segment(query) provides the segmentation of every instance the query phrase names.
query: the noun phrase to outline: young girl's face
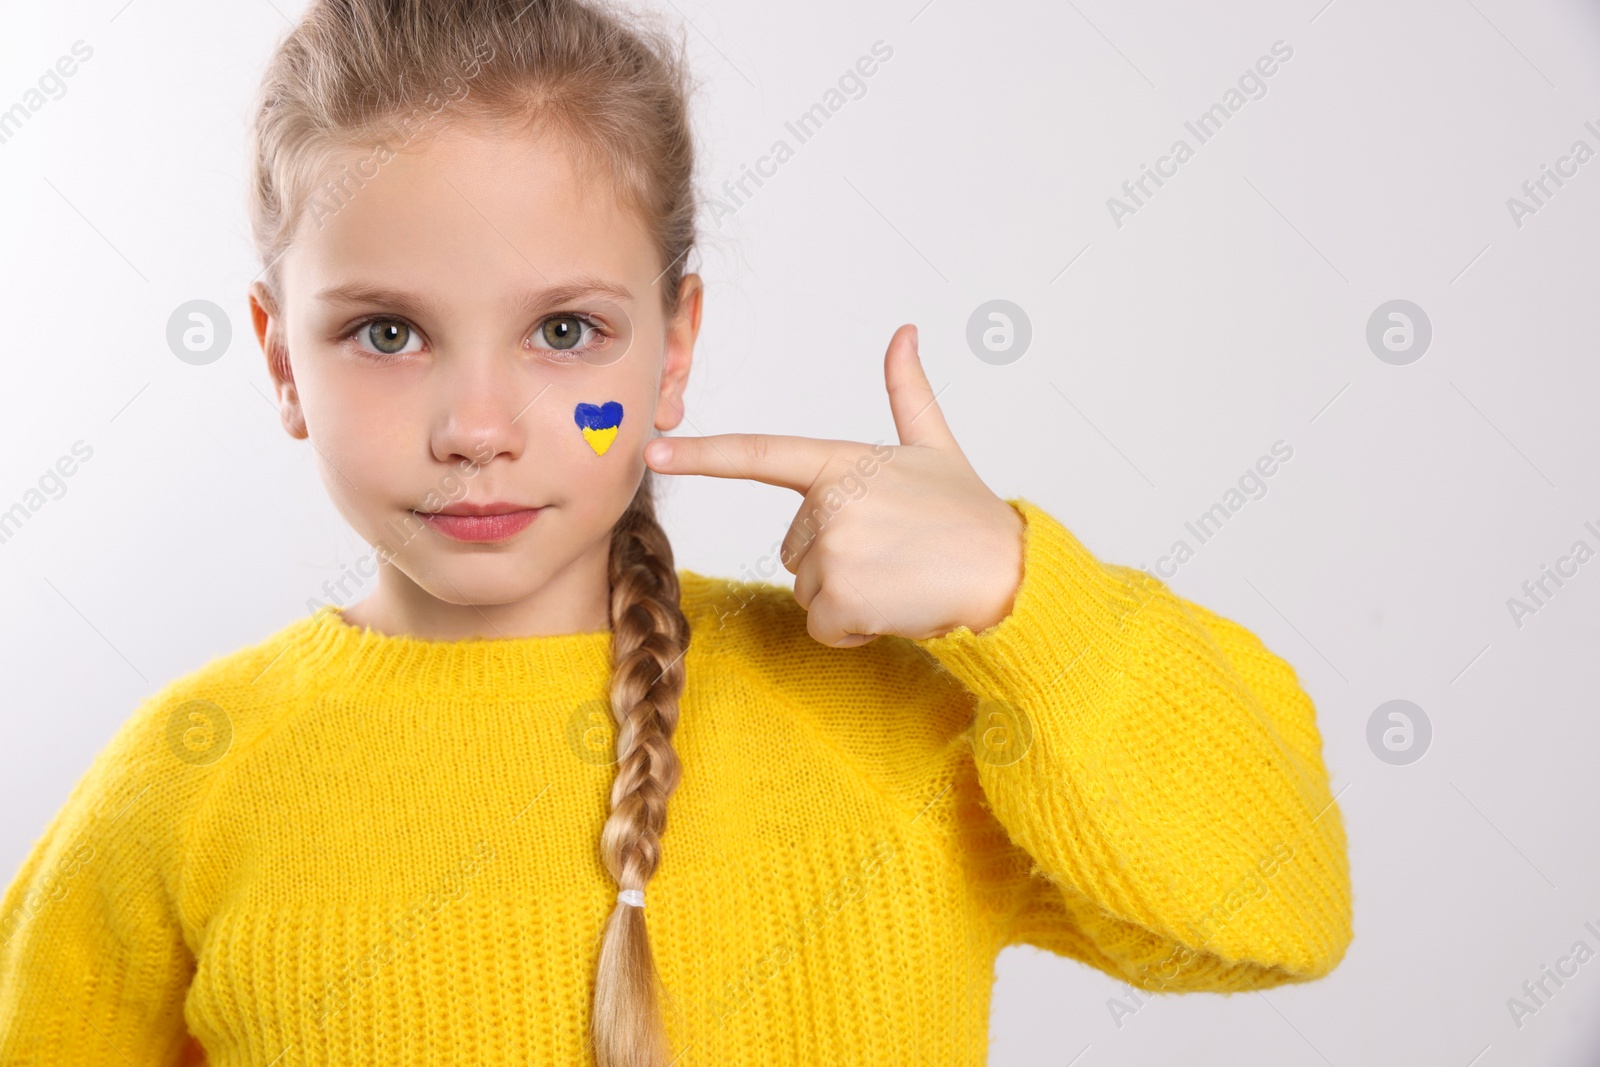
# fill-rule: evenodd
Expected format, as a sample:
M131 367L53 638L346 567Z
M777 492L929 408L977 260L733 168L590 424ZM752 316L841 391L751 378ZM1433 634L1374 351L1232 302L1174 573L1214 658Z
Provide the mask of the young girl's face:
M555 134L513 134L480 125L449 128L377 165L375 178L352 181L338 198L327 192L302 215L281 264L281 293L253 310L264 345L274 333L288 349L292 380L278 380L285 427L296 437L310 436L325 483L343 517L401 573L383 579L409 582L399 595L415 605L422 593L454 605L501 605L524 600L558 577L603 575L610 528L624 511L644 476L643 448L652 429L671 430L681 419L681 398L699 318L699 278L686 276L677 307L669 316L661 298L664 264L638 215L619 201L606 175L582 171ZM519 513L496 520L448 515L483 507ZM375 163L343 172L371 176Z

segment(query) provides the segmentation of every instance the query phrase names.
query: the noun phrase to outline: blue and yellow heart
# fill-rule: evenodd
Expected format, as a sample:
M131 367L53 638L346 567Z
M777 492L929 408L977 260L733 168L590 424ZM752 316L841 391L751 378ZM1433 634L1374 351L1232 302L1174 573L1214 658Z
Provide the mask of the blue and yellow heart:
M609 401L601 405L580 402L576 405L575 420L585 439L597 455L605 454L617 435L623 413L622 405L615 401Z

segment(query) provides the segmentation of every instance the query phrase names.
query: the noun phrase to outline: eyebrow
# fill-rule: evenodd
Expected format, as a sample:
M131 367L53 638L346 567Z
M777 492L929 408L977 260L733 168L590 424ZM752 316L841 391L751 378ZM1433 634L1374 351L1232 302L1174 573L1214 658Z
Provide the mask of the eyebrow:
M323 288L315 294L316 299L346 304L380 304L412 315L438 317L440 306L429 298L405 291L358 283L347 283ZM514 305L517 311L526 313L580 301L587 296L604 295L622 301L631 301L634 295L625 287L595 276L581 276L561 284L524 292Z

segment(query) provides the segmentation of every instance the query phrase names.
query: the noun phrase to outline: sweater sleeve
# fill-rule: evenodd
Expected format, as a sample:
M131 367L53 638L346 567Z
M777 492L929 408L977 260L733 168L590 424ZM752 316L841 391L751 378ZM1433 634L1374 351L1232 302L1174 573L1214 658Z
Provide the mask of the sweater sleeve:
M175 745L166 745L161 703L153 698L128 720L97 756L33 846L0 902L0 1063L37 1065L175 1065L189 1043L182 1008L195 963L181 932L173 896L179 837L173 828L173 795L189 770ZM188 724L172 720L179 736Z
M1018 498L1008 502L1024 516L1024 572L1009 616L979 634L966 627L916 642L977 699L969 737L983 802L1010 838L1011 850L984 855L979 876L1005 889L1003 943L1031 943L1084 961L1141 989L1235 991L1321 978L1340 962L1352 936L1345 834L1323 763L1314 707L1291 668L1244 628L1174 594L1159 580L1133 568L1100 563L1069 531L1037 506Z

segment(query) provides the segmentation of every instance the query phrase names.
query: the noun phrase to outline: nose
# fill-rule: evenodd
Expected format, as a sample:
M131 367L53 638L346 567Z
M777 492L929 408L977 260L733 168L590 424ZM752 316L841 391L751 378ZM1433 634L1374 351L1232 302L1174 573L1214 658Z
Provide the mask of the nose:
M521 416L540 388L519 372L514 356L482 347L439 362L435 387L438 406L431 446L438 461L454 463L465 460L481 466L503 456L515 461L526 448L526 425Z

